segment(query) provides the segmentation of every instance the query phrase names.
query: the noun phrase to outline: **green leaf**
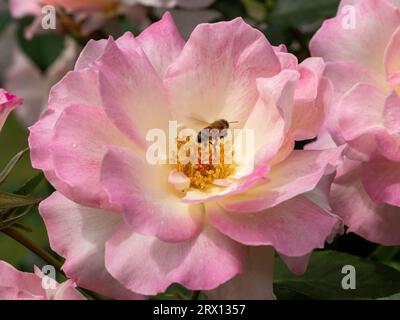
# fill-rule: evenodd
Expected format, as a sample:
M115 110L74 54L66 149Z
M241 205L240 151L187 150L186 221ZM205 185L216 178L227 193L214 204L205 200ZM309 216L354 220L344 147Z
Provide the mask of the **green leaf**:
M171 293L165 293L161 294L158 294L160 295L150 297L150 300L179 300L177 296Z
M302 276L296 276L289 272L287 268L281 260L277 258L274 288L278 299L287 296L287 292L291 291L304 297L315 299L374 299L389 296L399 292L400 286L400 273L394 269L380 263L347 254L334 251L320 251L314 253L310 260L307 272ZM356 289L343 290L342 286L342 280L346 275L341 272L344 265L351 265L355 267L356 273Z
M49 33L37 35L32 39L26 39L24 34L25 30L30 24L32 21L28 18L22 19L18 27L18 40L20 47L27 56L43 71L47 70L48 68L59 56L64 48L64 39L61 35L53 33Z
M400 300L400 293L396 293L398 294L395 294L391 296L378 299L379 300Z
M25 196L12 194L3 192L0 192L0 209L4 209L20 207L34 204L38 203L38 200L34 198Z
M246 9L242 2L241 1L223 0L219 0L214 3L213 8L220 12L224 15L226 19L233 19L242 16L246 13Z
M339 4L339 0L315 0L311 1L297 0L278 0L270 17L270 22L274 24L287 26L289 25L294 26L298 26L311 23L330 17L335 16Z
M396 261L382 261L380 262L400 272L400 262Z
M136 35L140 34L140 29L132 24L127 17L124 16L119 18L120 28L121 29L120 31L121 35L127 32L131 32L132 33L136 36Z
M29 180L15 191L15 194L26 195L30 194L44 179L45 178L43 172L39 172L38 174Z
M11 172L15 166L26 152L29 150L27 149L25 149L16 154L5 167L0 173L0 184L2 184L6 179Z
M247 13L249 16L257 21L261 21L265 20L267 13L267 9L266 4L257 0L242 0L242 2L246 9Z
M383 246L378 246L370 255L369 257L373 260L382 261L386 261L394 259L396 256L400 254L400 246L393 246L389 247Z
M0 12L0 34L4 31L11 21L11 19L10 15L8 11L2 11L4 12Z
M13 208L11 214L8 214L7 210L5 214L1 214L1 222L2 226L8 228L12 226L18 225L26 229L28 228L18 222L22 219L32 210L33 206L32 205L30 206L23 207L24 210L21 212L19 212L18 208Z

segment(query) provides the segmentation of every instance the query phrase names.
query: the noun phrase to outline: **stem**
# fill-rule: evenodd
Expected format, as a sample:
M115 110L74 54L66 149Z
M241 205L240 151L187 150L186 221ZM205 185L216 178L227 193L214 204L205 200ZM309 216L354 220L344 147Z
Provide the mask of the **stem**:
M53 266L60 272L61 272L62 263L32 241L32 240L28 238L17 230L13 228L8 228L0 231L2 232L15 240L37 255L44 260L44 261Z
M80 291L85 295L92 300L106 300L105 298L98 294L90 290L79 287Z
M191 294L190 300L198 300L201 293L201 291L193 291L192 296Z
M173 292L173 295L180 300L188 300L188 298L181 293L177 291Z

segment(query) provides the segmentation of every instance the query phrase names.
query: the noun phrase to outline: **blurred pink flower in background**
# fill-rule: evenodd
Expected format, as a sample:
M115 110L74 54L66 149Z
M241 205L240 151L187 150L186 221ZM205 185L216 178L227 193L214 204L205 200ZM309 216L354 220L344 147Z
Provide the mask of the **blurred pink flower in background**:
M22 51L19 47L16 41L11 41L7 44L12 53L8 59L8 66L5 68L4 85L7 89L24 98L24 108L20 108L16 110L17 117L25 127L33 124L38 120L41 113L47 105L48 95L51 87L63 78L68 71L72 70L78 57L79 47L72 39L66 38L65 42L65 46L61 54L45 72L41 71Z
M22 17L28 15L34 15L32 16L40 15L42 6L49 5L59 6L66 10L71 11L79 11L83 10L88 11L96 11L109 10L119 2L119 0L29 0L31 1L23 0L9 0L10 9L14 17Z
M67 280L61 284L55 283L55 289L51 288L51 286L46 290L42 284L49 285L52 280L49 278L42 280L43 276L39 268L35 267L35 273L30 273L18 271L14 267L3 261L0 261L0 300L87 300L75 287L76 287L72 280Z
M49 5L60 6L69 11L75 11L79 10L88 11L96 11L109 10L113 7L117 5L119 1L117 0L36 0L39 5Z
M28 1L24 0L10 0L10 6L14 16L19 17L26 15L35 15L39 13L42 5L50 5L59 6L69 11L101 11L108 10L119 5L119 4L134 5L139 4L147 6L172 8L177 6L188 9L196 9L210 6L215 0L32 0Z
M220 17L220 14L214 10L200 10L211 5L216 0L88 0L34 0L30 1L22 0L10 0L10 9L13 16L19 18L29 15L38 17L26 31L26 37L30 38L36 33L41 31L42 6L47 5L53 5L75 15L76 20L80 25L80 32L84 35L88 35L96 30L108 25L113 25L112 19L118 15L125 15L132 24L142 29L146 27L150 22L148 16L150 8L154 8L157 14L171 8L179 8L173 10L173 15L176 19L179 27L184 35L188 35L198 23L211 21Z
M350 232L354 232L371 241L387 245L400 245L400 72L400 10L395 1L353 0L341 2L341 8L351 4L354 11L354 28L344 28L343 22L349 18L348 11L343 14L340 8L337 17L326 21L310 43L312 55L324 58L328 62L324 75L332 82L334 89L332 112L322 142L316 142L319 149L336 144L347 144L346 160L341 167L331 190L331 204L336 214L342 217ZM332 135L333 140L329 139L328 132Z
M150 26L135 39L129 32L117 40L90 41L81 54L73 71L51 90L48 107L32 128L29 140L33 165L44 172L57 191L40 205L40 212L46 224L52 248L66 260L62 270L82 287L116 298L141 298L133 293L152 295L165 291L172 283L179 283L191 290L206 290L211 298L239 298L272 299L274 252L278 252L294 273L304 273L309 255L316 248L320 248L340 230L341 220L331 213L325 196L329 181L321 180L341 156L342 148L319 151L294 150L294 141L308 139L317 135L324 120L332 91L329 83L321 77L325 67L321 58L310 58L301 63L283 47L272 47L262 33L246 24L239 18L229 22L198 25L185 44L169 13L162 20ZM190 128L202 129L189 119L194 114L201 115L208 123L221 118L239 122L238 127L255 131L254 167L248 154L230 167L211 166L198 182L199 175L188 175L177 165L148 163L145 156L148 145L146 135L151 128L168 129L168 120L177 120Z
M10 0L8 1L11 13L15 18L19 18L30 15L35 16L40 14L41 12L39 2L38 0L27 1L25 0Z
M11 94L5 90L0 88L0 132L3 127L6 120L9 114L9 113L22 104L22 99L18 97L15 95Z

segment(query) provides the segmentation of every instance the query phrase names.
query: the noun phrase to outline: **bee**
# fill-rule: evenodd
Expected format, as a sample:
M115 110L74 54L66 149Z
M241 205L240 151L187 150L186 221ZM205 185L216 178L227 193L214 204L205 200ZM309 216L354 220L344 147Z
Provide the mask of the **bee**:
M226 137L228 133L227 131L231 125L229 124L238 123L238 121L234 121L230 122L224 119L220 119L211 123L207 126L200 130L197 135L197 142L199 143L203 143L208 141L212 144L211 140L215 139L222 138Z

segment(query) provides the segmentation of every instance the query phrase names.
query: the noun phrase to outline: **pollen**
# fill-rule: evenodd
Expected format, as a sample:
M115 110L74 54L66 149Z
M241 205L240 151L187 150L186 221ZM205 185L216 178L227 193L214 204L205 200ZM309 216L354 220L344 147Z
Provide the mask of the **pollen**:
M225 163L225 153L227 148L222 138L217 147L214 147L211 143L205 146L198 144L197 149L196 161L183 164L177 155L177 170L185 174L190 180L190 187L198 189L205 189L211 185L217 180L224 179L235 173L235 166L230 163ZM190 142L190 137L185 140L177 141L178 151L187 143ZM206 157L202 156L202 151L204 154L204 148L208 148ZM233 159L233 148L229 148L229 152L231 152Z

